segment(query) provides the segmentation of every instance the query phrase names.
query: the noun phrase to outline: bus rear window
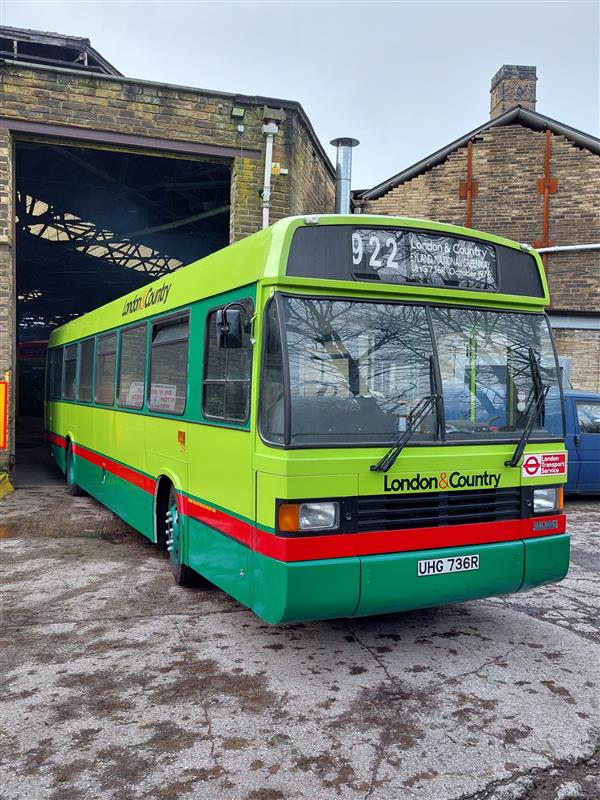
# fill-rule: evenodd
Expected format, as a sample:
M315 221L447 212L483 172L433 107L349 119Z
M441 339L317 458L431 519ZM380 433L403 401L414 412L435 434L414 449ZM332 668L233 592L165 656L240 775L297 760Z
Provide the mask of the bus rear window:
M98 338L96 352L96 366L95 399L96 403L103 405L113 405L114 401L114 393L117 340L117 334L109 334L109 335Z
M78 346L76 343L65 347L64 375L63 390L63 399L72 400L75 398L75 386L77 374L77 358Z
M181 414L185 411L188 365L188 349L189 319L178 319L153 325L152 335L149 408L155 411L177 414Z

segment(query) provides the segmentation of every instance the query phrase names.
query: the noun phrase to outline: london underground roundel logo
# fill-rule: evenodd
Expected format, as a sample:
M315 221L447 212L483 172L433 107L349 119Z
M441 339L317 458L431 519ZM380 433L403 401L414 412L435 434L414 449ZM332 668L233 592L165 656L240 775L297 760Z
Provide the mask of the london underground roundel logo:
M533 455L529 455L525 460L523 464L523 469L526 474L532 476L536 474L540 469L541 465L540 461L538 457Z

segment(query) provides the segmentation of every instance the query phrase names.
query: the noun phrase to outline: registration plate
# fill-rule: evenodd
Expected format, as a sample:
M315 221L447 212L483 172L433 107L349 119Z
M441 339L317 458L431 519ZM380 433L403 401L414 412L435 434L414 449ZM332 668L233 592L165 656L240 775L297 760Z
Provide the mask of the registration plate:
M418 577L423 577L450 573L479 570L479 554L471 554L463 556L433 559L418 560L417 571Z

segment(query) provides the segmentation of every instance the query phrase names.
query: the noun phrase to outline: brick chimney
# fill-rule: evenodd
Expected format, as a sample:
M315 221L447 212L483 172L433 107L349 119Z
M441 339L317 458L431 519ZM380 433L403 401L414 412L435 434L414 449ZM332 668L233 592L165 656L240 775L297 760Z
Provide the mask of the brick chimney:
M493 77L491 83L491 89L490 118L493 119L508 110L518 105L531 110L535 110L536 102L536 66L503 65Z

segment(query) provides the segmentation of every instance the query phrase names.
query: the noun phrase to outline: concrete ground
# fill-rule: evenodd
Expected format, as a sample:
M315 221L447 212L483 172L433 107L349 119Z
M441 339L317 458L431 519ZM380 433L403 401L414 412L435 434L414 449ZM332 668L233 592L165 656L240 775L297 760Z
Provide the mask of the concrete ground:
M90 498L70 498L60 484L42 486L20 489L0 506L3 579L3 731L1 745L3 798L7 800L131 799L326 800L558 800L600 797L599 703L600 655L598 592L599 583L600 501L571 502L569 527L573 536L572 567L564 583L518 595L389 616L269 627L216 588L181 589L174 585L166 558Z

